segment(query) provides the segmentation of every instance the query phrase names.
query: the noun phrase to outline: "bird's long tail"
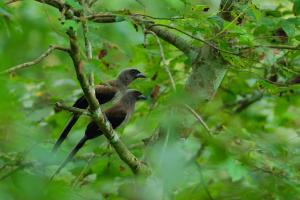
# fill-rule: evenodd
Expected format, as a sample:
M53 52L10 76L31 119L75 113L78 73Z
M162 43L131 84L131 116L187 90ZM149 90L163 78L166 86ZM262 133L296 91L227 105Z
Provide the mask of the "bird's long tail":
M73 115L63 130L55 144L52 150L53 153L55 153L62 143L64 141L71 130L72 128L79 118L79 115Z
M79 142L73 149L69 154L68 156L59 167L52 176L50 180L52 180L66 165L75 155L83 146L88 139L88 138L84 136Z

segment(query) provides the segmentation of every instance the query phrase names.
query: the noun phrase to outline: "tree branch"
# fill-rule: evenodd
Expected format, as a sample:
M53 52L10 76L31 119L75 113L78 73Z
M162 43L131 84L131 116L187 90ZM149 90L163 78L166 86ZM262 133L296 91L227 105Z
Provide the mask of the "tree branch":
M278 49L283 49L292 50L299 51L300 49L300 47L299 46L293 47L295 46L281 45L257 45L253 46L245 47L241 48L242 49L258 48L263 48Z
M10 0L5 3L8 5L22 0Z
M62 103L58 102L55 104L55 108L58 110L65 110L71 112L75 114L82 115L86 115L91 117L92 116L91 113L84 109L82 109L74 107L67 106Z
M65 6L66 5L59 0L34 0L36 1L43 4L47 4L58 9L60 11L62 11Z
M164 28L159 27L155 25L155 24L151 22L139 21L139 22L144 24L146 29L151 31L153 32L159 37L165 41L171 44L180 50L188 56L188 57L192 58L195 56L193 55L198 49L193 46L187 41L173 33Z
M31 162L25 162L23 163L22 163L14 168L14 169L11 170L6 174L0 177L0 181L2 181L10 176L16 172L25 168L30 167L33 165Z
M92 45L90 41L89 40L88 36L89 30L87 20L83 20L82 22L83 34L85 45L85 53L88 59L91 60L92 58ZM82 0L80 1L82 6L83 6L83 10L82 15L83 13L83 19L85 16L85 12L87 8L87 2L86 4L85 0Z
M166 72L168 75L172 85L173 88L176 92L176 85L173 77L168 66L168 64L165 57L164 50L159 38L156 34L157 33L155 33L151 31L147 31L150 33L155 37L160 49L161 59Z
M149 18L155 20L171 20L169 21L181 20L186 19L186 18L182 16L183 17L154 17L149 15L134 13L136 14L132 14L132 16L141 16L147 18Z
M234 113L239 113L247 108L251 105L260 100L263 98L264 93L260 91L254 91L254 93L250 96L243 99L237 102L237 105L233 110Z
M69 49L62 47L57 46L55 45L51 45L46 51L37 58L32 61L31 61L17 65L1 72L0 74L11 73L16 71L22 69L29 67L33 65L35 65L41 62L41 61L52 53L52 51L57 50L63 51L65 52L69 52Z
M121 16L119 16L109 13L97 13L99 14L90 15L85 17L85 19L96 23L110 23L121 22L125 20L125 18Z
M193 51L198 48L193 47L189 42L171 32L166 29L156 26L155 26L154 22L145 20L140 17L140 16L133 14L131 15L130 15L132 20L143 26L148 30L154 32L158 36L167 42L173 45L177 48L182 51L187 55L190 56L192 52ZM86 16L86 19L92 21L96 23L110 23L121 22L125 20L125 17L122 16L109 13L99 13L92 15Z
M154 24L151 26L159 26L166 27L166 28L175 30L179 32L192 38L193 39L197 40L217 50L221 52L234 55L239 56L241 55L238 53L225 50L221 49L210 42L209 42L205 40L192 35L179 29L168 25L162 24Z
M184 104L184 106L197 120L204 128L207 132L209 136L212 136L211 131L208 126L200 115L192 108L188 105L186 104Z

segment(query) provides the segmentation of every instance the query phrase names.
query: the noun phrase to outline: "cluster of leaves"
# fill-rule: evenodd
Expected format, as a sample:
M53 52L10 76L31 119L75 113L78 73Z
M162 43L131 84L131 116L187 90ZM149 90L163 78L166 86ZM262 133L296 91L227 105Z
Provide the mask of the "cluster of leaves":
M136 111L129 123L117 130L132 152L150 165L154 173L148 178L134 177L130 170L107 144L106 138L99 138L89 142L69 165L59 174L54 182L48 183L49 177L82 135L89 119L83 117L74 128L67 141L55 156L50 154L53 143L68 119L69 113L61 112L56 114L53 104L62 99L70 106L81 93L70 58L63 53L55 53L46 58L42 63L9 75L1 75L0 97L0 199L177 199L297 199L300 194L299 170L300 120L299 97L300 55L296 49L286 48L298 46L300 38L299 23L300 1L296 0L237 1L231 0L221 2L223 6L220 10L220 1L172 0L135 1L131 0L112 0L110 1L97 1L90 12L141 13L162 18L154 19L157 23L175 27L203 40L212 42L223 50L241 53L240 57L220 51L221 56L228 63L228 71L215 97L207 103L197 103L195 109L204 119L210 128L213 136L209 136L206 131L190 112L176 106L180 103L188 103L193 100L183 91L191 68L190 60L181 52L168 43L161 41L170 71L176 83L177 91L173 90L168 76L161 61L161 52L154 37L148 34L145 44L143 30L136 30L131 21L108 24L88 23L89 31L88 36L92 43L94 59L85 62L85 72L94 71L96 82L112 79L123 67L136 66L150 78L144 81L137 81L130 87L138 89L150 97L148 101L137 105ZM0 1L0 70L32 59L48 48L50 43L68 47L68 42L65 32L66 27L73 26L81 39L82 31L79 23L69 20L62 22L57 10L33 1L24 1L8 6ZM165 134L159 141L145 145L142 140L158 133L159 126ZM195 45L201 47L204 43L170 29ZM81 5L75 0L64 1L75 9L82 9ZM225 10L227 2L231 7L229 11ZM205 61L214 66L214 60ZM84 48L83 38L80 45Z

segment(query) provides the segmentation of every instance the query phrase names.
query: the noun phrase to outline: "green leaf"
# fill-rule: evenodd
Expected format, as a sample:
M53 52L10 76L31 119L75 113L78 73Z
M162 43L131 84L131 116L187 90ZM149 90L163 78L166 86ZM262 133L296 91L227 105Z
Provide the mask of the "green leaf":
M71 28L75 31L77 31L79 26L77 22L73 20L68 20L64 21L63 27L66 31L67 30L70 28Z
M294 37L297 41L300 41L300 35L298 35Z
M295 16L298 16L300 13L300 0L294 0L293 8L293 12Z
M82 9L82 7L77 1L73 0L66 0L65 3L73 8L78 10Z
M240 162L232 158L228 158L225 163L225 167L229 176L230 176L233 182L238 181L242 179L243 177L247 175L247 170L246 168L242 166Z
M286 34L290 37L294 36L296 31L296 29L295 24L288 21L284 21L282 24L282 27Z

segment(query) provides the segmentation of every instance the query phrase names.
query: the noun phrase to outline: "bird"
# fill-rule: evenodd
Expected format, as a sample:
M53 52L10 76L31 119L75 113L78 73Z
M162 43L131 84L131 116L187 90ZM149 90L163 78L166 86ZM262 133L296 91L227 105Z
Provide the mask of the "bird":
M106 82L106 83L99 84L95 86L95 95L100 105L108 102L112 100L115 96L118 96L117 93L124 93L127 89L128 85L136 79L139 78L146 78L146 77L143 73L136 69L132 68L129 68L122 70L115 80L111 80ZM80 115L76 114L72 114L71 118L70 119L61 133L59 137L54 145L51 152L55 153L62 143L66 138L72 128L78 120L80 116ZM83 95L73 104L73 107L84 109L88 108L88 103Z
M134 111L135 105L136 102L140 100L146 100L147 98L140 91L133 89L128 89L126 92L118 102L113 106L105 111L104 110L104 115L105 117L110 123L113 129L115 129L121 125L123 123L127 122L131 116L131 115ZM88 125L85 131L85 134L69 154L68 156L59 167L56 171L51 178L51 181L54 177L54 176L58 174L63 168L75 155L84 145L87 141L93 139L102 135L103 133L99 128L97 124L93 121L88 124Z

